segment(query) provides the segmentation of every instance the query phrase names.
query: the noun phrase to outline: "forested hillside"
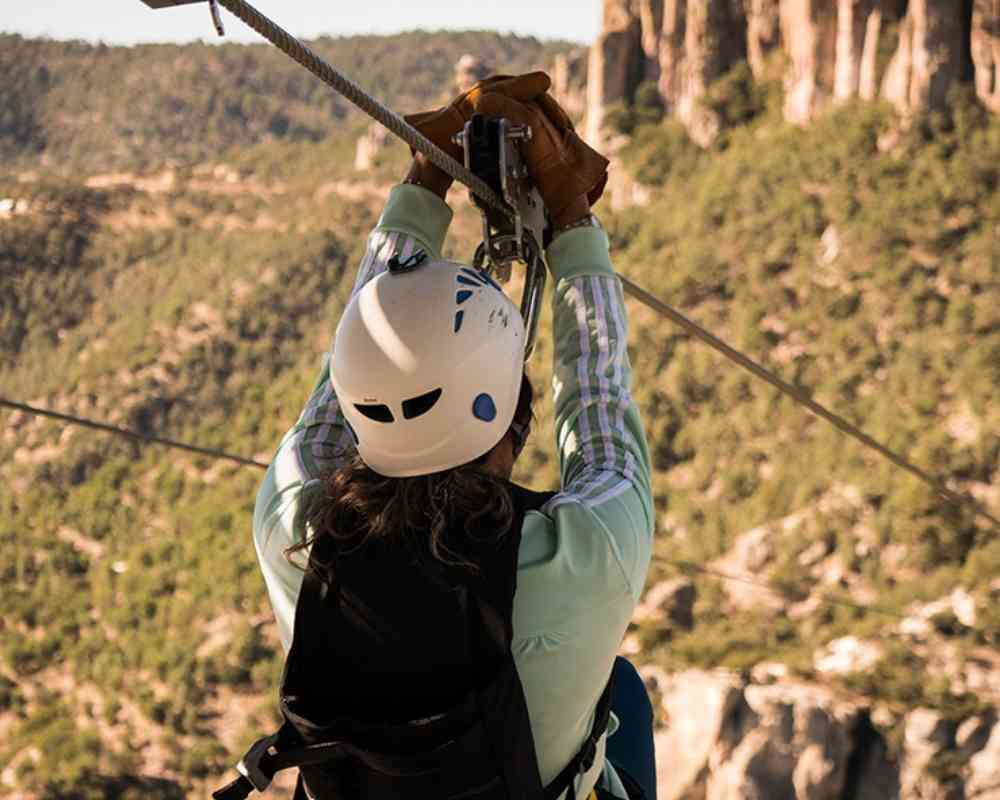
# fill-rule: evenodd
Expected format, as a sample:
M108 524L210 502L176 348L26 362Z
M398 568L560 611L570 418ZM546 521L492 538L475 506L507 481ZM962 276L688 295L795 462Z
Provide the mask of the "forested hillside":
M298 67L262 46L104 48L0 37L0 396L266 460L307 397L386 191L405 169L406 147L391 143L364 174L352 169L357 121L342 124L344 106ZM880 104L842 106L806 128L788 125L769 98L732 94L733 78L710 95L732 123L707 151L695 147L675 123L630 124L615 165L643 186L649 203L616 211L599 205L617 269L880 439L999 513L1000 365L1000 120L958 93L947 110L903 125ZM955 727L1000 706L1000 537L986 522L958 509L639 305L630 305L635 390L654 458L657 535L650 587L673 579L688 599L684 614L647 600L622 648L640 663L666 672L718 666L762 684L776 675L816 684L865 709L890 764L903 753L906 714L920 706ZM274 724L280 650L249 533L259 471L0 409L0 784L4 795L24 797L205 797L253 739ZM449 88L456 57L470 51L508 72L544 62L557 45L469 32L319 41L323 54L404 110L431 102ZM547 397L516 477L537 489L556 484ZM459 188L449 198L458 212L448 253L467 259L476 245L479 221ZM975 751L943 747L925 769L940 786L955 787ZM869 657L831 668L825 650L850 636ZM548 314L531 368L537 388L549 385ZM959 590L968 602L932 605Z
M270 45L201 44L122 47L95 46L79 42L28 40L16 35L0 35L0 160L8 166L41 167L65 174L80 170L145 169L215 157L229 148L269 140L320 141L354 121L353 106ZM486 64L521 73L544 65L570 45L486 32L412 32L383 37L323 37L308 44L379 99L404 112L419 110L440 100L442 88L450 85L456 61L465 53L474 53Z

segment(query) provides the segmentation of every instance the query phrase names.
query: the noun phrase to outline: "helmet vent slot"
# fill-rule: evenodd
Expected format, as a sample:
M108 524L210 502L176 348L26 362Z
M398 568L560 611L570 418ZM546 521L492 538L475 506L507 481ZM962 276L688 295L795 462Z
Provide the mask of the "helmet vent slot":
M385 423L389 423L394 422L394 418L390 409L387 405L381 404L354 404L357 411L366 417L375 421Z
M442 393L442 389L438 388L416 397L403 401L402 406L403 415L405 419L413 419L426 413L436 404Z

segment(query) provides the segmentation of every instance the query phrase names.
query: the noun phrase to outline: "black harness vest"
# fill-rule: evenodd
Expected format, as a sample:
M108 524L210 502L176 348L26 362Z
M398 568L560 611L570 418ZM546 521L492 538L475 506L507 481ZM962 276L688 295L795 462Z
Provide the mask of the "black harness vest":
M279 698L285 723L277 733L257 741L239 764L240 777L212 795L219 800L243 799L255 788L263 792L277 770L297 766L301 772L296 798L309 796L318 800L556 800L565 796L574 800L573 780L592 766L598 740L606 729L610 710L610 681L599 702L594 726L578 753L548 787L541 784L526 702L511 650L512 616L522 524L527 511L540 508L553 494L535 492L510 484L515 515L507 535L474 537L466 556L481 568L477 574L450 567L393 543L376 542L342 553L328 537L315 541L310 552L310 567L333 564L333 582L324 579L322 570L308 569L297 603L293 641L284 670Z

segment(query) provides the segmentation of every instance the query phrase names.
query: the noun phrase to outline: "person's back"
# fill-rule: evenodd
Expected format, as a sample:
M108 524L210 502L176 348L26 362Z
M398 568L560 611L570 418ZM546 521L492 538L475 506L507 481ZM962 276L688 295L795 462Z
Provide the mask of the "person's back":
M621 288L608 259L608 239L590 215L587 191L602 187L605 162L583 146L543 92L547 86L537 75L490 83L443 110L412 119L429 136L448 150L453 129L470 109L531 124L536 134L525 156L553 217L555 234L545 256L553 276L555 433L561 468L561 490L530 501L506 483L530 425L530 386L521 374L517 324L493 324L507 313L492 285L475 286L476 273L438 259L452 213L443 202L450 181L418 156L404 185L394 187L362 261L355 291L320 379L296 426L284 437L258 495L254 518L255 541L285 650L301 647L309 628L300 618L305 568L321 542L327 554L362 552L368 561L335 557L345 583L359 579L354 594L365 618L367 575L379 576L377 551L398 585L409 579L396 548L415 547L414 565L436 563L445 569L489 566L494 541L499 555L505 533L513 536L509 646L523 690L541 783L547 786L574 760L590 733L611 672L624 676L615 692L616 709L627 691L639 712L609 726L631 729L615 737L599 736L595 757L574 783L571 796L584 797L596 786L616 797L654 796L649 706L636 701L635 673L616 653L644 584L650 556L653 521L649 461L640 420L629 391L631 376L626 349L627 327ZM388 698L381 708L430 711L406 661L390 648L353 699L352 713L374 712L380 681ZM380 620L394 615L400 630L415 628L403 592L369 612ZM335 673L349 634L331 634L319 658ZM433 317L430 277L449 295L445 335ZM430 387L419 366L440 350L440 378ZM491 347L461 364L463 349L488 339ZM440 667L437 687L450 685ZM371 591L394 592L391 583Z

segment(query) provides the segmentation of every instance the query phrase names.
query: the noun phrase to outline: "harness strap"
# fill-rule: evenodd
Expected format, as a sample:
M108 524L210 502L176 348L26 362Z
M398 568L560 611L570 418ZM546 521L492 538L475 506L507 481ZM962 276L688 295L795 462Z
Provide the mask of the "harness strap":
M550 784L544 788L543 800L562 800L564 791L569 790L565 800L576 800L574 782L577 776L587 772L593 765L596 755L598 741L607 729L610 716L613 690L614 676L613 671L596 706L594 723L588 735L577 753Z
M350 756L356 758L380 773L398 777L422 775L434 771L434 752L416 757L380 754L359 748L349 742L335 741L284 750L280 750L281 734L273 735L262 738L252 746L238 767L241 773L238 778L212 793L214 800L245 800L253 790L264 792L278 771L289 768L324 764ZM569 789L566 800L576 800L573 784L577 776L586 772L592 767L596 756L597 743L606 730L610 716L613 682L613 674L599 699L592 728L576 755L544 790L543 800L562 800L564 792Z
M432 773L436 766L434 752L415 757L382 754L362 749L346 741L335 741L271 752L270 747L276 744L272 735L258 740L250 749L237 768L241 773L239 777L211 795L218 800L242 800L255 790L262 792L269 786L276 773L287 768L320 765L352 756L376 771L394 777L411 777ZM253 763L248 763L250 754L264 749Z

